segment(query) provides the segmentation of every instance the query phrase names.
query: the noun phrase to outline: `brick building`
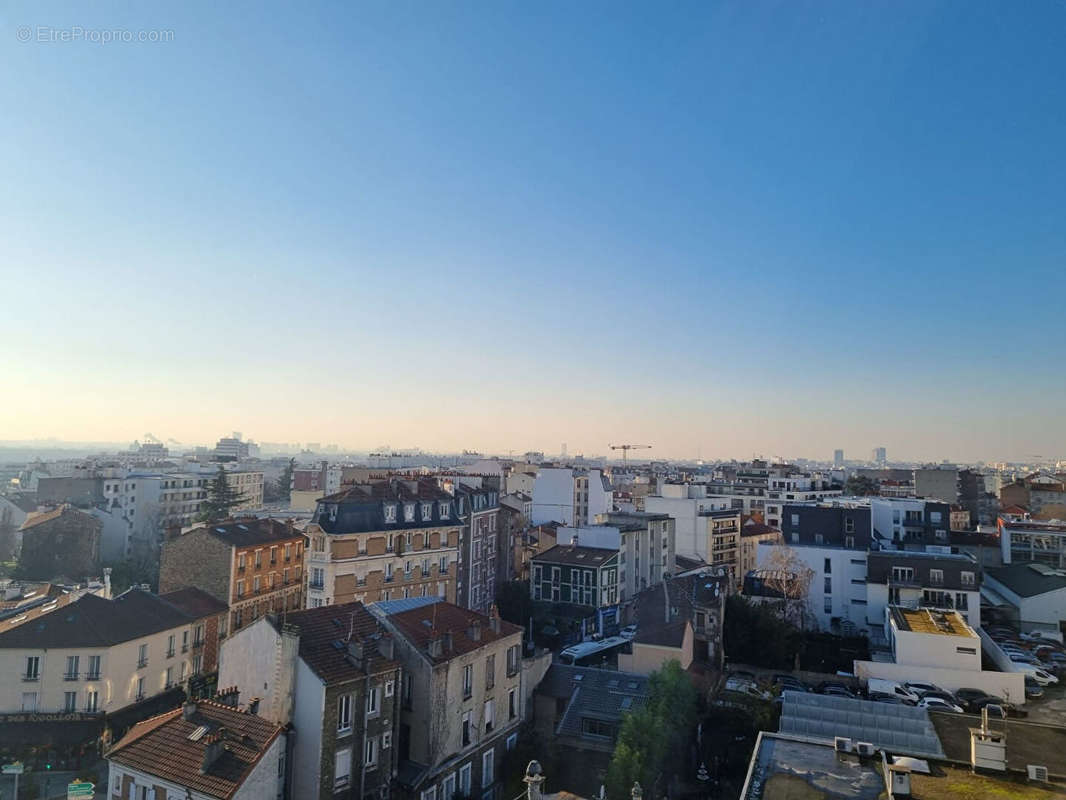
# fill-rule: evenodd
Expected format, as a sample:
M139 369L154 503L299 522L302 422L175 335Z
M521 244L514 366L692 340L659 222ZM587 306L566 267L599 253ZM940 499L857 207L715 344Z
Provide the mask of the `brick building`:
M51 510L29 514L19 529L22 541L19 562L19 573L25 577L47 579L58 576L77 578L96 574L98 564L102 523L90 514L65 504Z
M160 569L160 592L171 592L190 586L196 586L229 605L228 631L235 631L266 613L303 608L303 591L304 535L289 522L248 517L201 526L182 533L173 530L163 545ZM223 625L219 635L226 636L227 626Z
M318 500L314 518L306 529L309 545L307 603L310 607L355 601L364 602L436 595L451 601L455 599L461 523L456 508L456 500L433 481L392 478L386 481L349 485L341 491Z

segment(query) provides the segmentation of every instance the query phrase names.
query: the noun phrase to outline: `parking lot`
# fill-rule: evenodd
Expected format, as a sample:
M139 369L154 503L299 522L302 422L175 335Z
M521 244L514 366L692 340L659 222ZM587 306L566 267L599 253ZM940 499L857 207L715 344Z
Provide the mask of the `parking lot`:
M1060 685L1045 687L1043 697L1026 701L1024 708L1028 713L1028 721L1059 725L1066 719L1066 688Z

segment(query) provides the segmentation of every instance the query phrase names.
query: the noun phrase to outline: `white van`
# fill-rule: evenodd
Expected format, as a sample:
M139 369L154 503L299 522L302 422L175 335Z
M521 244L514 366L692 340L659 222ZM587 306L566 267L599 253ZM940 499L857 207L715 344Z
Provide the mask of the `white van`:
M870 678L867 685L868 694L879 694L893 696L910 703L916 705L920 699L917 693L913 692L897 682L882 679Z
M1045 670L1032 664L1021 662L1013 662L1015 672L1022 672L1033 677L1042 687L1060 682L1058 678Z

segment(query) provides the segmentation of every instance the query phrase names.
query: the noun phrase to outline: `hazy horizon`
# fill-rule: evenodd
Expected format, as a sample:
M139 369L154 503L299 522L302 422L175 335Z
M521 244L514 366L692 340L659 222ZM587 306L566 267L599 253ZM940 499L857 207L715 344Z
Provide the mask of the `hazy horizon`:
M752 454L862 459L882 445L892 460L972 462L1066 457L1066 370L1060 344L1066 288L1066 81L1066 3L1038 1L1022 6L978 2L917 4L683 3L667 7L606 4L363 4L308 8L185 4L166 7L15 3L0 18L0 99L12 113L0 132L0 268L6 289L0 437L129 442L145 433L208 444L235 428L258 441L335 443L354 450L409 443L436 451L532 449L601 455L619 441L654 445L651 458L750 458ZM21 40L42 25L173 32L166 41L100 43Z

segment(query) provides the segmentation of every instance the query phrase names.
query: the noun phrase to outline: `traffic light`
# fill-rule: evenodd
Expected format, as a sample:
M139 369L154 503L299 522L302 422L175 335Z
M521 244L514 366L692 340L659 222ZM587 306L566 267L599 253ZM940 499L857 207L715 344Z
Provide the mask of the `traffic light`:
M52 768L52 764L50 763L46 763L46 770L51 770Z

